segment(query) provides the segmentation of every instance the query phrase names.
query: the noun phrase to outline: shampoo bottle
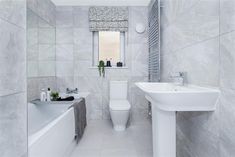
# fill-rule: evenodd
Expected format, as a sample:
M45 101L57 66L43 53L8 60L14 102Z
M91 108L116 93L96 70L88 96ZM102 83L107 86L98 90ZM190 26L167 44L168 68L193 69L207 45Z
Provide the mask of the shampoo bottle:
M47 101L51 101L51 91L49 87L48 90L46 94L46 97Z
M40 97L40 101L44 102L45 100L46 102L46 93L44 89L41 89Z

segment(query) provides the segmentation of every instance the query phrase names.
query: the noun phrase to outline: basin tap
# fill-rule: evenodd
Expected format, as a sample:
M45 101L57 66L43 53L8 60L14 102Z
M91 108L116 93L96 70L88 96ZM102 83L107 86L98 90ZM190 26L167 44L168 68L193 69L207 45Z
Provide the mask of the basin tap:
M170 78L173 82L177 85L183 86L185 82L185 72L173 72L175 73L171 73Z
M78 88L72 89L66 88L66 94L78 94Z

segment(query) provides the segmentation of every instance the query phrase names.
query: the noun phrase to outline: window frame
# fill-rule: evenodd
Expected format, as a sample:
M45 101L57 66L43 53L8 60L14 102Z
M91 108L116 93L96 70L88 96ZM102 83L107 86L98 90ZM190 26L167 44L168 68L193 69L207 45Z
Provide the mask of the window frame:
M94 31L92 32L93 36L93 59L92 66L98 66L99 62L99 53L100 55L99 48L99 33L98 31ZM120 62L124 63L123 64L123 68L124 67L126 63L125 62L125 56L126 46L125 42L126 44L126 38L125 40L126 33L124 32L120 32ZM115 67L116 67L116 63L112 63L112 66Z

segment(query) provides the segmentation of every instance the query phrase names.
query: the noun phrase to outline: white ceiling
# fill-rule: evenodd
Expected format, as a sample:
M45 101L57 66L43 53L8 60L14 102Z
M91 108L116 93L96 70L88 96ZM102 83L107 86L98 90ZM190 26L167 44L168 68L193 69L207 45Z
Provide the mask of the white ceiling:
M57 5L74 6L147 6L151 0L51 0Z

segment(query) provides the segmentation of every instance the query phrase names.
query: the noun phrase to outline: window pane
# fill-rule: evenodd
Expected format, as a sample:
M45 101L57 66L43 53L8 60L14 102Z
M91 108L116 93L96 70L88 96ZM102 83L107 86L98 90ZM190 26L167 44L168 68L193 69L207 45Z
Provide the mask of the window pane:
M107 58L109 61L111 58L112 65L116 65L116 63L120 61L120 32L99 32L99 60L102 60L106 62Z

